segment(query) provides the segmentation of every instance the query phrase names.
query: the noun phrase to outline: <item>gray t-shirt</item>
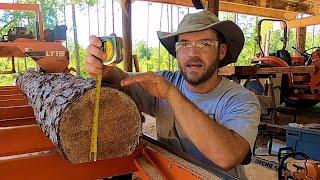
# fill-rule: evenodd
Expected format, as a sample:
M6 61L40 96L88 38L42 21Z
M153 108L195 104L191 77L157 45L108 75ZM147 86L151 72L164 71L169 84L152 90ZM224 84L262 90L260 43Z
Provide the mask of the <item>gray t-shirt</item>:
M182 75L179 71L175 72L167 71L162 71L158 73L178 88L179 88L183 95L192 102L200 109L204 112L211 118L223 126L237 133L247 140L251 148L252 148L257 135L259 121L260 119L260 105L255 95L244 87L229 80L223 77L221 81L216 88L209 92L204 94L195 93L188 90ZM187 137L181 128L172 111L167 101L155 98L151 96L140 87L134 84L131 88L131 94L137 103L140 110L152 116L156 117L157 131L157 135L159 140L178 148L194 156L198 159L209 163L213 163L203 155L197 148ZM232 175L236 176L240 179L247 179L243 165L239 165L228 171Z

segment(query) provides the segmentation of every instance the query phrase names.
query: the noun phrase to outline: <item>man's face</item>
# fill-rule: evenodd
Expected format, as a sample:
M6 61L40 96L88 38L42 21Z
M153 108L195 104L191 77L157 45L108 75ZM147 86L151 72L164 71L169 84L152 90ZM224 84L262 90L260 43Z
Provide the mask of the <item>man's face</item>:
M181 48L177 50L177 54L178 64L181 72L184 78L189 84L193 85L197 85L201 84L205 82L209 79L215 74L216 74L219 61L220 58L219 53L219 49L217 45L217 41L218 39L216 33L210 29L197 32L186 33L179 35L179 42L192 43L193 46L188 48ZM202 42L216 42L210 45ZM196 47L196 44L200 45L202 44L207 46L201 46Z

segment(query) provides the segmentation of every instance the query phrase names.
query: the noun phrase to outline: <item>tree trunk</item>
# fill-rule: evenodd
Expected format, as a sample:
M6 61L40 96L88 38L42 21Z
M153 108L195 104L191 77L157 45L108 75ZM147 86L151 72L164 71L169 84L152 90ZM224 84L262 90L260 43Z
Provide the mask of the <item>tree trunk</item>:
M106 28L107 26L107 13L106 15L107 12L106 7L107 9L106 5L107 6L106 0L104 0L104 36L106 36L107 32Z
M99 15L99 2L97 2L96 7L97 11L97 15L96 13L97 17L97 26L98 32L98 36L100 36L100 26L99 22L100 24Z
M88 3L87 7L88 19L88 28L89 36L91 36L91 25L90 12L90 6Z
M64 13L64 24L67 28L66 12L66 0L64 0L64 5L63 9ZM68 41L66 37L65 43L65 47L68 48Z
M38 124L47 137L51 140L66 159L73 163L81 163L89 161L89 157L94 104L95 90L95 82L92 80L86 80L82 78L66 74L57 73L53 74L44 74L37 72L29 72L17 78L17 83L27 97L30 106L34 109L34 113ZM131 154L138 144L139 137L141 132L141 124L140 115L136 105L130 97L118 89L107 87L102 87L101 92L99 121L98 138L98 150L97 159L114 158Z
M75 5L76 4L72 3L72 18L73 24L74 40L75 49L76 61L76 66L77 74L78 76L82 75L80 73L80 65L79 48L78 41L77 32L76 15L75 9Z

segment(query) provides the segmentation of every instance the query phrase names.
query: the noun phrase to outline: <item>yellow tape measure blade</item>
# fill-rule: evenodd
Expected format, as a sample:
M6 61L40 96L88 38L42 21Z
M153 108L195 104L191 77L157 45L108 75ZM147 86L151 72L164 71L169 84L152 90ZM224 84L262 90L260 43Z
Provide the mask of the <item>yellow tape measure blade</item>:
M97 146L98 140L97 142L98 136L98 126L99 114L99 110L101 91L101 87L102 75L98 75L97 77L96 84L96 92L95 97L94 112L93 119L91 133L91 139L90 152L89 159L92 161L96 161L97 159Z
M104 44L105 45L104 50L105 48L106 59L106 63L109 63L113 60L114 52L113 42L111 40L107 39Z

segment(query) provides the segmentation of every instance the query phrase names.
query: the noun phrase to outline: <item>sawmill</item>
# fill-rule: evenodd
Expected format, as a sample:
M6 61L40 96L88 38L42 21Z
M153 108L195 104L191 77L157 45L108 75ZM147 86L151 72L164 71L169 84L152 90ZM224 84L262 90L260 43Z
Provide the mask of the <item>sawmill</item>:
M13 20L4 25L0 17L0 61L10 62L10 70L3 70L0 62L0 75L14 74L14 82L9 84L0 84L0 179L85 179L253 179L277 179L281 180L294 179L320 179L320 87L320 30L315 31L315 27L320 26L320 1L316 0L160 0L112 0L112 34L102 36L99 32L89 37L85 34L77 34L86 38L88 46L75 67L71 60L71 55L79 58L70 47L79 50L78 44L69 47L67 19L65 14L64 24L57 21L53 28L45 28L45 10L40 4L14 3L0 3L0 16L7 15L1 11L14 12L21 11L31 13L35 23L32 30L21 22L11 27ZM140 65L144 62L134 50L133 9L134 3L147 3L148 9L138 9L148 14L148 32L150 18L149 7L151 3L161 4L160 29L162 31L163 5L189 9L184 18L177 17L178 28L169 30L169 11L167 6L168 32L158 32L159 45L158 54L160 60L160 44L167 50L170 68L165 69L158 63L158 72L144 72ZM216 64L216 72L213 76L221 78L209 91L198 93L199 98L212 93L223 81L227 81L250 95L245 94L245 99L234 104L238 108L250 105L248 109L242 109L243 116L232 116L238 109L227 111L211 113L211 98L197 108L199 99L192 99L195 93L191 87L207 88L204 86L197 86L188 80L208 63L190 56L202 57L201 53L211 53L206 48L221 47L217 52L223 54L222 45L227 45L224 56L228 56L241 42L241 34L243 36L241 48L235 60L225 65ZM249 63L244 65L236 62L241 50L248 42L248 36L233 31L221 33L215 24L231 23L241 31L247 22L221 21L221 12L232 13L257 17L254 28L249 30L254 33L254 57L246 57ZM167 77L159 78L164 74L173 71L172 79L177 75L173 68L175 61L186 89L180 89L173 79L170 83ZM219 18L214 24L201 29L189 31L183 28L185 23L193 23L197 25L208 22L200 20L209 16L211 21L216 21L215 17ZM187 36L193 33L205 32L210 28L214 31L217 37L214 42L207 38L197 40L195 36ZM266 30L266 26L279 26L277 49L271 48L272 30ZM307 46L308 29L311 25L314 29L312 47ZM190 74L183 74L183 58L186 54L189 59L186 68ZM215 102L222 110L232 104L231 100L221 104L220 99ZM119 3L120 21L116 21L115 2ZM15 67L24 59L26 69L22 72ZM115 74L122 78L109 81L108 77ZM79 65L86 70L86 75L81 76ZM81 32L73 21L72 31ZM166 46L166 38L174 40L173 44ZM27 59L36 65L27 69ZM149 103L136 98L141 96L145 99L152 98ZM223 125L224 116L231 116L230 120ZM115 25L121 27L121 33L115 33ZM169 137L163 136L165 128L169 129ZM238 153L239 159L234 155L224 155L231 152ZM238 129L233 129L231 119L236 123ZM93 70L99 69L102 73L92 74ZM87 14L94 13L88 5ZM153 79L144 83L144 77ZM247 125L243 118L253 122ZM109 0L104 0L105 9ZM174 22L171 8L171 23ZM208 13L200 18L201 12ZM207 133L205 126L212 129ZM170 126L162 121L172 122ZM98 14L99 9L98 4L95 10ZM182 34L174 34L182 29ZM174 97L169 96L179 90ZM195 12L193 17L189 8ZM160 109L167 104L169 108ZM188 128L190 121L195 122ZM228 43L234 43L231 49ZM146 94L137 94L138 90ZM155 60L147 56L147 60ZM255 138L250 139L248 133ZM231 165L223 163L231 161ZM231 140L238 141L230 144ZM91 28L89 19L89 33ZM172 88L175 84L179 88ZM255 108L260 112L253 112ZM209 77L202 82L208 81Z

